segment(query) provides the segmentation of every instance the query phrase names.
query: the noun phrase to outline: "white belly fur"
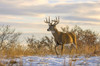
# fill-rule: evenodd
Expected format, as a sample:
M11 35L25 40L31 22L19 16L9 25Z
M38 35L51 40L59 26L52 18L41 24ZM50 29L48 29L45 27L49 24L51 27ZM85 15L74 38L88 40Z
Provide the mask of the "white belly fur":
M64 46L66 46L70 47L72 45L70 44L64 44Z

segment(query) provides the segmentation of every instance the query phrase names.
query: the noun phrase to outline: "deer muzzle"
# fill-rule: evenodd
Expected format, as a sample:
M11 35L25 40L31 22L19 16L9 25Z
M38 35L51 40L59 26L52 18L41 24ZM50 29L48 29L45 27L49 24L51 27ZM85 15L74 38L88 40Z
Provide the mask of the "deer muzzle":
M47 29L47 31L50 31L50 29Z

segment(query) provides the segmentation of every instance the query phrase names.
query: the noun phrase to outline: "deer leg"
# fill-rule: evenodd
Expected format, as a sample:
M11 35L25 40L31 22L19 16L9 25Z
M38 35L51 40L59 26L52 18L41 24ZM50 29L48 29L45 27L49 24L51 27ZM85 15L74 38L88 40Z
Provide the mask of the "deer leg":
M71 43L69 47L71 47L69 49L69 53L71 53L72 49L72 45Z
M71 49L71 44L68 44L68 48Z
M56 45L55 48L56 55L59 55L57 49L58 45Z
M64 48L64 44L62 44L61 51L61 55L63 55Z
M73 46L77 49L76 45L73 43Z
M77 53L77 44L76 46L73 42L73 46L74 46L76 50L76 55Z

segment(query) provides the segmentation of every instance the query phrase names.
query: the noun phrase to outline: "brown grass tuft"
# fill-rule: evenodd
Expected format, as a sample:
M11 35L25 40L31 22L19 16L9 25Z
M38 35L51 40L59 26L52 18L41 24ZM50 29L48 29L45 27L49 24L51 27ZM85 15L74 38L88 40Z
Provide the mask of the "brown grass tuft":
M5 65L0 62L0 66L7 66Z

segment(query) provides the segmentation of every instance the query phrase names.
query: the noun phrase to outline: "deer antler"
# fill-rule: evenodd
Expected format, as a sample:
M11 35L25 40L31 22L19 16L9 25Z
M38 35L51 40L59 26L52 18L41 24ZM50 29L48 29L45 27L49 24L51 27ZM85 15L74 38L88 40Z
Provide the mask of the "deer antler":
M50 15L48 19L46 17L46 21L45 19L44 22L50 24L48 25L57 25L58 24L60 20L59 17L55 17L57 18L54 20L53 19L51 23L50 20L51 22L50 17ZM54 24L53 23L54 21Z
M44 22L49 24L50 25L53 23L50 23L50 15L48 21L46 17L46 21L45 19Z
M58 19L57 16L55 20L51 20L55 23L53 24L56 25L58 24L60 20L58 16Z

